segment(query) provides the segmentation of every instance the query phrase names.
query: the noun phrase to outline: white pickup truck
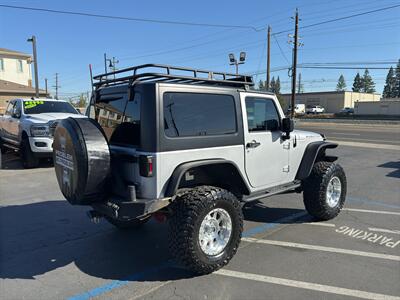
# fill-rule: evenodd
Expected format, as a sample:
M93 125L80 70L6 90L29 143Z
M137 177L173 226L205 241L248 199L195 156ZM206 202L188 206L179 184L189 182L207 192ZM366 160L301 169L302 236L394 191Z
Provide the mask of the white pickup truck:
M8 149L19 151L22 159L24 168L32 168L38 165L40 157L52 157L52 152L53 134L59 120L70 117L79 118L85 118L86 116L81 115L70 103L62 100L46 99L32 98L34 99L14 99L9 102L4 115L0 117L0 142L1 152L3 153Z

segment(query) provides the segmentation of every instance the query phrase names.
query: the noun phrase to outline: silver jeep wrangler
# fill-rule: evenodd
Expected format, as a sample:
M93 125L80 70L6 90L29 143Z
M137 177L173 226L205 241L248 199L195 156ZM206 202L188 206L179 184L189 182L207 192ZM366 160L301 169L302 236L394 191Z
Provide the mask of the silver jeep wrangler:
M346 178L343 169L334 162L338 157L325 155L326 148L336 148L337 144L326 142L324 137L316 133L293 130L293 121L285 116L274 94L252 90L252 78L247 76L161 65L147 64L96 76L87 119L65 119L58 124L54 136L53 153L57 179L62 193L71 204L88 205L93 208L89 213L92 219L103 217L118 228L133 228L142 225L153 215L169 218L171 252L190 269L201 274L210 273L226 265L237 251L243 230L242 204L284 192L303 192L305 208L312 217L321 220L328 220L338 215L344 203L346 194Z

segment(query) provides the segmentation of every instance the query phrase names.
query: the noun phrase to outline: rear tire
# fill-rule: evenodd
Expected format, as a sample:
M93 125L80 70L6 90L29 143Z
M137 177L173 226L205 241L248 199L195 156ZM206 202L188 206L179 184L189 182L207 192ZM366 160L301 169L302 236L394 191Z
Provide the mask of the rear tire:
M21 146L21 155L23 166L26 169L38 167L39 163L39 158L35 156L36 155L32 152L28 138L27 139L26 137L22 139Z
M329 220L335 218L340 212L345 202L347 187L347 183L345 173L340 165L332 162L321 161L314 164L312 171L309 177L303 181L302 185L303 187L303 198L306 210L312 216L319 220Z
M115 219L105 216L105 218L106 220L117 228L123 230L135 229L139 228L149 221L151 217L152 216L148 216L142 219L134 219L126 221Z
M171 205L173 214L169 221L170 229L170 250L175 257L189 269L198 274L208 274L221 268L228 263L235 254L239 246L243 229L243 216L240 203L236 197L228 191L217 187L209 186L200 186L187 191L177 197Z

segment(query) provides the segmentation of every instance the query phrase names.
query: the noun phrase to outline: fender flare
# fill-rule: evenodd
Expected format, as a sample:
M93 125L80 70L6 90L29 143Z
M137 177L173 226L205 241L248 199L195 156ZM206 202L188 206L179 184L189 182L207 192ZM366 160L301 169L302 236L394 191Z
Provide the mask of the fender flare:
M313 142L307 145L302 159L298 170L296 175L296 179L303 180L307 178L310 174L314 164L318 156L322 154L325 155L325 150L328 149L335 148L339 145L336 143L321 141L317 142ZM337 159L336 157L329 157L331 162Z
M247 193L250 194L250 189L247 183L243 177L237 166L234 162L228 160L222 159L209 159L205 160L201 160L186 162L176 167L168 183L165 193L164 197L170 197L174 196L177 192L180 183L185 173L191 169L202 166L224 164L229 165L236 169L237 173L239 174L240 178L243 183Z

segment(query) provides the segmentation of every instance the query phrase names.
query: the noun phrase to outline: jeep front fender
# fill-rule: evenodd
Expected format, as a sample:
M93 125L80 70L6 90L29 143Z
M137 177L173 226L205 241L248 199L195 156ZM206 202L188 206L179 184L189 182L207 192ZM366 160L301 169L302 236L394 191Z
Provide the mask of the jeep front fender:
M296 179L301 180L305 179L310 175L312 168L317 159L321 157L325 157L325 150L328 148L335 148L339 145L336 143L321 141L313 142L308 145L307 146L303 155L303 157L296 175ZM329 161L333 161L337 159L337 157L329 157Z

